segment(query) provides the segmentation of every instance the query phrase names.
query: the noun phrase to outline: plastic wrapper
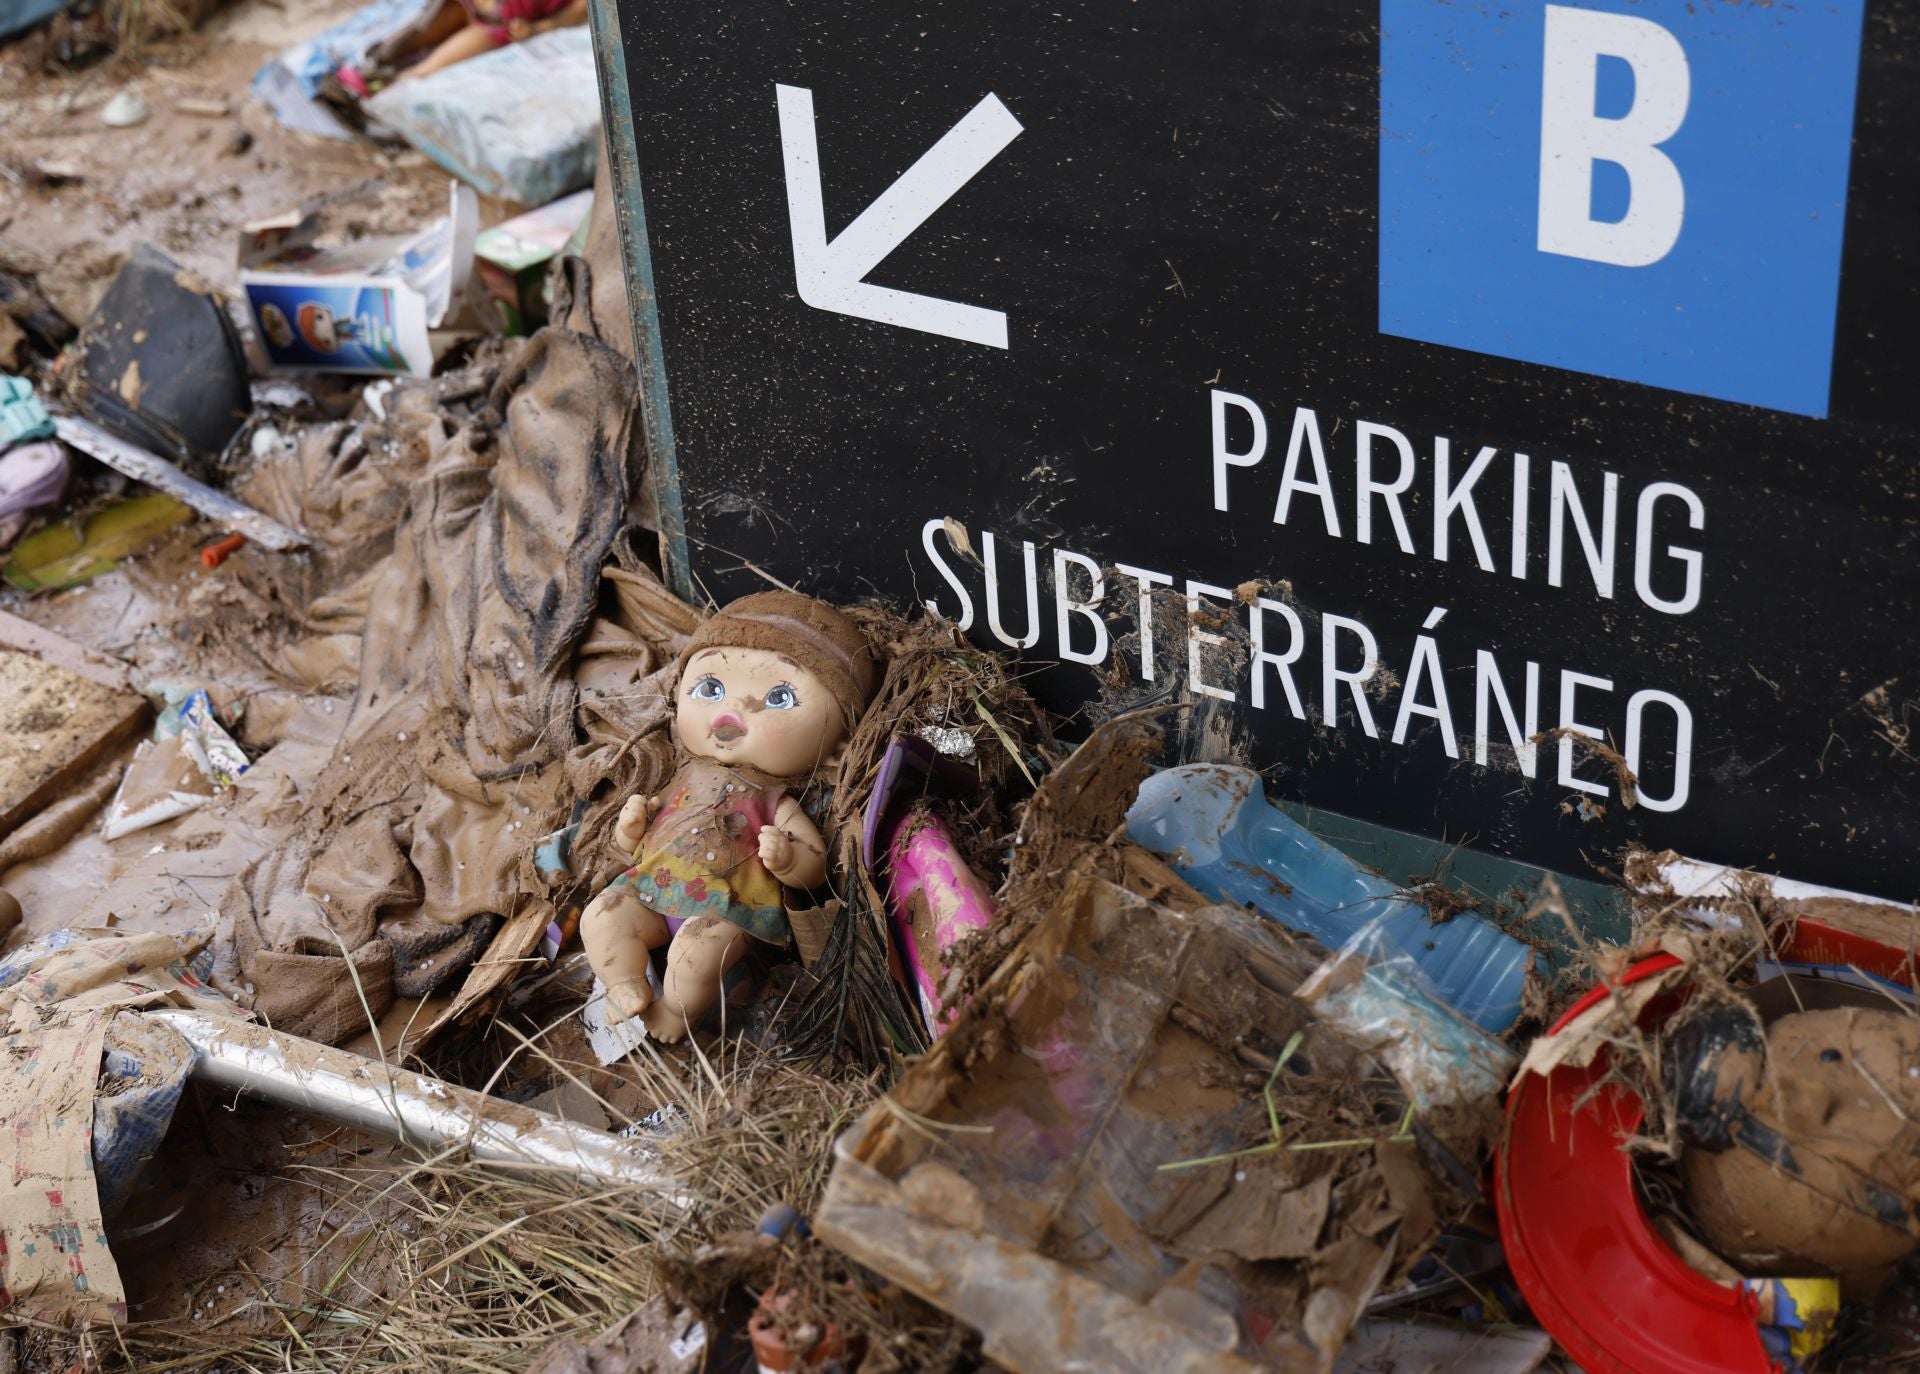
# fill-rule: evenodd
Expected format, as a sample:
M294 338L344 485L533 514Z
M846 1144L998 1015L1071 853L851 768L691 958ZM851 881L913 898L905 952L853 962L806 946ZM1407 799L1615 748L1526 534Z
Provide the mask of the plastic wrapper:
M1758 1315L1762 1341L1770 1357L1792 1371L1802 1371L1830 1339L1840 1314L1841 1294L1839 1282L1831 1278L1791 1279L1760 1278L1741 1281L1760 1303Z
M144 1166L158 1150L177 1108L194 1061L194 1049L171 1027L130 1013L118 1013L107 1030L99 1089L93 1105L92 1154L102 1216L111 1221L132 1194ZM197 981L204 984L211 974L213 955L209 946L189 965Z
M1386 1064L1421 1115L1497 1101L1519 1060L1513 1050L1452 1010L1432 993L1426 974L1397 937L1376 920L1362 927L1300 986L1297 994L1323 1022L1336 1028Z
M407 29L422 23L430 12L438 7L434 0L376 0L325 31L274 56L253 79L252 90L282 125L300 132L345 140L357 135L317 98L327 76L343 65L358 65L377 47Z
M1289 993L1316 959L1268 922L1223 906L1177 909L1100 880L1075 877L934 1046L836 1147L834 1173L813 1226L831 1245L980 1329L986 1355L1015 1371L1328 1371L1349 1329L1403 1255L1417 1253L1434 1230L1434 1209L1413 1144L1386 1139L1405 1102L1373 1061L1310 1015ZM1390 1123L1336 1150L1305 1144L1338 1131L1326 1112L1378 1090L1369 1108ZM1291 1063L1276 1136L1258 1084L1280 1074L1282 1052Z
M103 829L104 838L111 840L174 819L233 787L251 765L243 749L230 734L205 689L161 689L171 702L156 722L153 739L139 748L109 808Z

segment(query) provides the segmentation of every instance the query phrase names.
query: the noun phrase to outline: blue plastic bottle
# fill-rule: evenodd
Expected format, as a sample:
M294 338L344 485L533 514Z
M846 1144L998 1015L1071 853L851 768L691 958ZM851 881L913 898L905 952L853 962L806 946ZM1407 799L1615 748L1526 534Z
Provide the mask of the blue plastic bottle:
M1519 1014L1530 949L1477 915L1466 911L1435 925L1422 905L1401 888L1319 839L1267 801L1259 774L1245 768L1202 764L1167 769L1146 779L1128 816L1128 837L1165 858L1185 878L1210 898L1246 905L1289 928L1310 934L1336 951L1364 933L1370 963L1409 966L1433 997L1493 1035L1511 1028Z

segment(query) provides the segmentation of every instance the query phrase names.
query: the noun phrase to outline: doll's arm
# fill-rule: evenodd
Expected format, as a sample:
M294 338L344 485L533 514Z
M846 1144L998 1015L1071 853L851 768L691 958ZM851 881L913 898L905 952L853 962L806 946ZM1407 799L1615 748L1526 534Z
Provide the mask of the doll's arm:
M790 796L783 799L776 813L774 825L763 827L759 839L760 857L770 873L788 887L806 889L818 886L826 876L825 843L817 828L796 799Z
M630 859L639 846L651 821L660 808L660 797L637 794L626 801L612 832L612 843L616 853Z

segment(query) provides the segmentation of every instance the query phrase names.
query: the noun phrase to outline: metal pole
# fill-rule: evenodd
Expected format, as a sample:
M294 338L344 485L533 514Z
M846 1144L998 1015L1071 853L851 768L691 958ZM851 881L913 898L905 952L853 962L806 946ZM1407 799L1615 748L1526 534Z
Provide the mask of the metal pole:
M351 1053L232 1018L176 1008L141 1012L174 1028L192 1045L197 1055L192 1077L217 1088L243 1091L287 1107L398 1140L429 1153L465 1149L476 1162L503 1167L550 1170L584 1179L656 1189L662 1201L683 1209L690 1200L652 1150L636 1142Z

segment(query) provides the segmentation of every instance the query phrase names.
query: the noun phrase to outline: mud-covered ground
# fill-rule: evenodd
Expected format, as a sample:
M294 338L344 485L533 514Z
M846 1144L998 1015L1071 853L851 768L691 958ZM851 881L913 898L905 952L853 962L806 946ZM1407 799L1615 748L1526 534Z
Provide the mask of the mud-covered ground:
M248 91L254 75L273 53L322 30L357 9L356 0L234 0L193 35L151 45L137 61L112 57L75 72L35 70L36 44L29 40L0 50L0 169L38 168L78 179L68 184L39 186L0 175L0 267L35 274L52 302L77 323L91 310L127 252L143 241L154 245L212 284L230 284L235 278L235 246L240 225L292 206L305 198L377 178L384 188L354 208L348 228L365 233L396 232L425 225L444 211L447 175L418 153L296 134L282 129ZM136 94L151 111L147 121L132 128L111 128L100 119L105 104L122 90ZM225 102L226 115L197 112Z
M447 176L418 154L293 134L279 127L247 87L271 54L351 14L358 0L241 0L222 9L193 36L157 43L137 61L110 57L78 71L42 70L33 38L0 48L0 269L26 276L76 325L84 321L132 248L150 242L211 285L232 286L240 226L319 194L375 181L380 184L353 206L343 226L352 236L414 229L444 212ZM175 1323L213 1334L235 1308L259 1296L259 1284L296 1271L331 1239L335 1267L354 1250L369 1215L320 1183L339 1166L379 1164L390 1147L334 1126L191 1093L159 1167L114 1234L135 1323ZM39 599L0 589L5 609L134 664L143 680L159 673L214 674L246 695L269 686L243 666L271 632L261 625L249 636L228 596L250 550L216 573L200 567L196 548L219 532L196 520L87 586ZM215 904L222 884L217 836L180 837L177 822L153 831L146 845L155 900L112 913L126 927L191 923ZM70 901L118 871L112 849L91 825L56 854L3 874L28 914L15 940L57 928ZM316 767L348 704L320 693L284 694L275 732L313 733ZM151 113L138 127L112 128L101 121L102 107L122 90L136 94ZM64 1340L12 1354L29 1368L64 1366L71 1347ZM198 605L202 623L228 632L179 636L181 612ZM36 168L59 184L34 185Z

